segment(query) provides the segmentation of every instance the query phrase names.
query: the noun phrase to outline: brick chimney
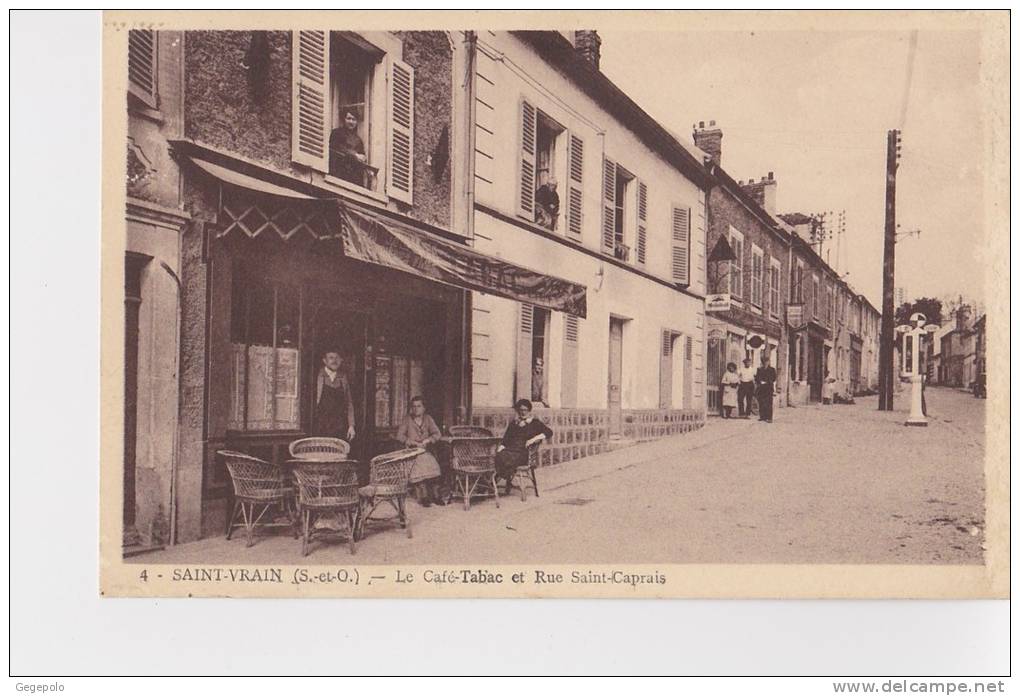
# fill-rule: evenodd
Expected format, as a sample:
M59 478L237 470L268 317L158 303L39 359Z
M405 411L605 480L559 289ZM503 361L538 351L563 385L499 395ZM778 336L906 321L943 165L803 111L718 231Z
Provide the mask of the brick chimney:
M574 46L576 51L598 70L600 63L600 46L602 41L596 30L578 30L574 32Z
M707 153L710 157L717 165L721 165L721 143L723 135L722 131L716 125L715 121L711 119L707 128L703 120L694 126L693 138L696 146Z
M767 177L763 177L757 184L754 179L751 179L745 184L741 182L742 189L757 202L765 211L771 215L776 215L776 198L777 184L773 172L769 172Z

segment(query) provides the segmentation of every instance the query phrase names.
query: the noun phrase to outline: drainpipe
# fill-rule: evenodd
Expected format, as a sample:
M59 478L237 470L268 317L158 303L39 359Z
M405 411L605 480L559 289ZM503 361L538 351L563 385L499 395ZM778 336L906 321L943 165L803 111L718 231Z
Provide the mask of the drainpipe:
M465 155L465 165L466 233L474 247L475 217L475 158L476 136L476 81L477 33L469 30L464 32L464 41L467 46L466 67L463 86L465 91L467 138L468 144ZM461 339L462 353L460 363L461 405L463 412L458 414L465 425L470 423L473 398L472 372L469 366L472 359L471 331L472 309L472 296L470 291L464 291L464 298L462 302Z
M176 404L171 461L169 501L170 520L168 546L176 545L177 527L177 477L180 433L182 376L180 366L182 311L182 285L179 277L167 263L160 260L160 265L170 277L174 283L176 292L176 305L174 371L177 381Z

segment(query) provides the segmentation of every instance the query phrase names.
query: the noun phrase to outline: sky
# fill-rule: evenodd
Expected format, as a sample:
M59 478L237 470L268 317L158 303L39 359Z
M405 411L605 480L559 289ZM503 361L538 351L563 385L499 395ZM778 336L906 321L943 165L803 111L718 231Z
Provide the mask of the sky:
M908 297L961 295L980 301L984 299L982 199L983 115L979 102L980 34L966 31L919 31L909 92L907 88L909 33L904 31L599 31L602 41L601 70L653 117L690 142L693 123L714 119L723 132L721 165L737 181L776 174L778 212L846 211L846 232L839 247L839 271L850 273L845 280L881 308L886 136L888 129L903 128L903 154L897 177L897 221L903 231L920 230L920 235L900 238L896 254L896 285L904 287ZM830 265L836 268L836 239L827 246Z

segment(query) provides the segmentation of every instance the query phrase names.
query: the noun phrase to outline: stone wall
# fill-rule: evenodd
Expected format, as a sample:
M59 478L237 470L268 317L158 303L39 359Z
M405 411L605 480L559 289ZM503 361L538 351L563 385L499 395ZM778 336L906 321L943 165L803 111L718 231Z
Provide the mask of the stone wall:
M623 439L642 441L652 440L671 435L689 432L699 429L705 425L705 414L691 409L675 410L669 410L648 409L646 410L624 410L623 415Z
M252 40L252 31L190 31L186 33L185 80L185 137L305 179L309 178L307 170L293 165L291 158L291 31L267 31L268 64L265 75L254 75L242 65ZM403 45L403 59L415 69L414 128L414 206L399 205L400 212L426 223L447 227L451 224L451 167L453 103L453 62L452 49L444 31L399 32Z
M554 409L536 408L533 415L548 424L554 433L552 441L542 445L540 465L547 466L605 452L609 447L609 414L607 410L573 409ZM624 410L623 415L623 439L642 441L695 430L703 426L705 422L704 414L694 410L649 410ZM488 428L496 435L501 435L514 416L511 408L475 408L472 415L471 424Z

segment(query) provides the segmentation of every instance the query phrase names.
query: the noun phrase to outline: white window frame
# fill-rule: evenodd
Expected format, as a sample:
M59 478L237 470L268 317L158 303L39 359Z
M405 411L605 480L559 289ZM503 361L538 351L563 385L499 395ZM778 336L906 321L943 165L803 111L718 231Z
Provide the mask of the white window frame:
M753 309L760 312L763 308L764 294L764 271L765 265L764 250L752 242L752 254L751 258L752 264L751 284L750 293L750 303ZM758 274L755 273L755 264L756 258L758 261ZM757 293L757 302L755 302Z
M741 232L731 225L729 229L729 242L737 259L729 262L728 286L732 297L738 299L743 298L743 264L744 236ZM734 241L739 240L739 252ZM737 280L736 284L733 279Z

